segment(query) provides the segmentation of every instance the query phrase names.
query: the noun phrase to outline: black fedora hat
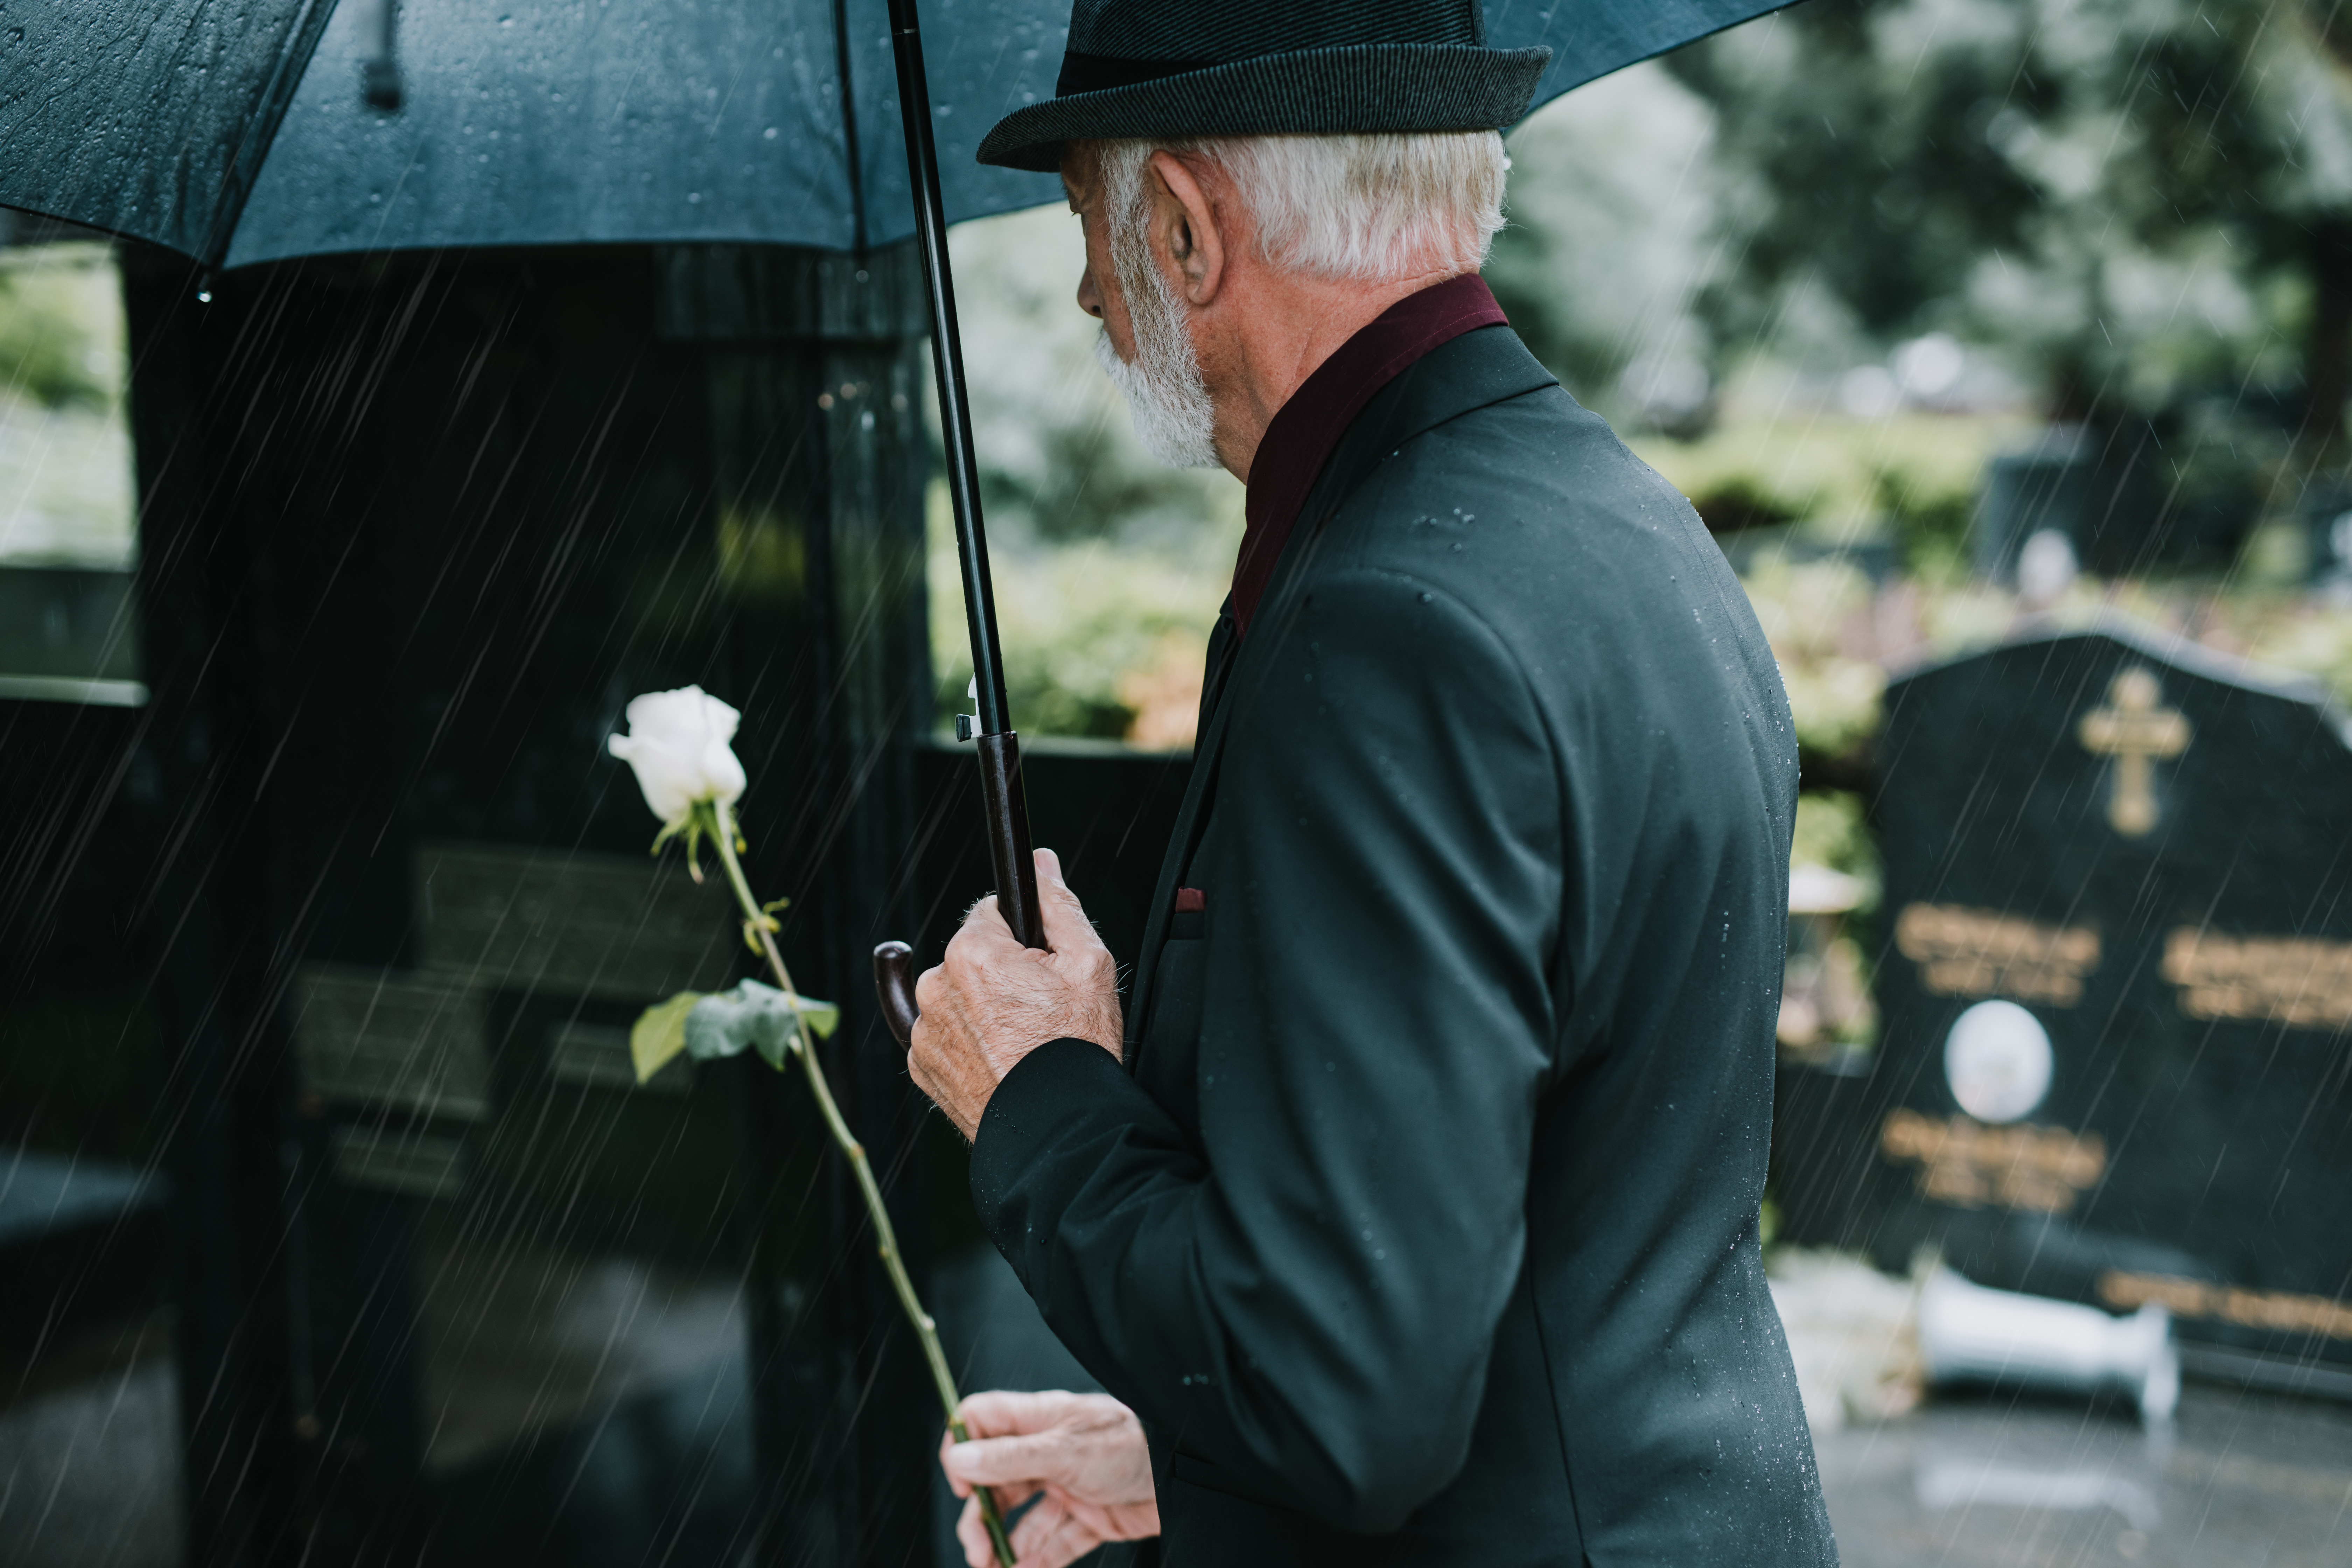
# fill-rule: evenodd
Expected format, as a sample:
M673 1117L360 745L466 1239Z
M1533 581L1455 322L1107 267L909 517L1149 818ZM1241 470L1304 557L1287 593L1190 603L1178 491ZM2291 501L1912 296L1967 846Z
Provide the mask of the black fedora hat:
M1498 130L1525 115L1550 52L1547 47L1487 48L1481 0L1076 0L1055 98L1015 110L992 127L976 153L981 163L1052 173L1067 141L1146 137Z

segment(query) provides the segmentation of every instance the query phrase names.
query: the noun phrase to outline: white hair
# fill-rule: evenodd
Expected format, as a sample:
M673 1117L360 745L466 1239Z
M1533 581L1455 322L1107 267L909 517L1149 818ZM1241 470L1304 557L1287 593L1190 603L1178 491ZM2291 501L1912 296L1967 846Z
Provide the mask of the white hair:
M1148 211L1141 172L1153 151L1205 156L1225 173L1255 221L1257 254L1266 262L1328 279L1381 283L1433 273L1454 274L1476 270L1484 263L1492 237L1503 227L1501 210L1507 162L1499 133L1490 132L1285 135L1110 141L1099 144L1107 215L1115 244L1122 237L1139 247Z
M1136 434L1148 451L1163 462L1179 468L1214 468L1220 463L1214 444L1214 409L1185 320L1184 305L1168 278L1150 259L1138 226L1113 230L1109 247L1129 313L1135 354L1131 362L1119 358L1106 325L1094 344L1099 363L1128 401Z

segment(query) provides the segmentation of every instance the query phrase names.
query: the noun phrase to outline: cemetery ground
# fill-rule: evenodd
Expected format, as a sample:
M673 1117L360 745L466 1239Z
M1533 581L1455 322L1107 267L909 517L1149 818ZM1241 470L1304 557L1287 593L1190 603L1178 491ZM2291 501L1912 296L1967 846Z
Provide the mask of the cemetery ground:
M1815 1438L1824 1491L1845 1568L2338 1568L2352 1552L2352 1408L2191 1383L2169 1434L2145 1434L2128 1412L2000 1394L1943 1398L1902 1419L1844 1428Z
M1857 1260L1785 1253L1775 1288L1801 1372L1826 1500L1845 1568L2336 1568L2352 1558L2352 1403L2285 1397L2192 1381L2170 1431L2149 1434L2126 1405L1966 1390L1935 1394L1894 1414L1855 1417L1848 1409L1867 1402L1891 1352L1901 1361L1906 1286ZM940 1312L950 1352L974 1386L1096 1387L1045 1329L1009 1269L992 1253L975 1248L942 1271L952 1285ZM943 1486L937 1502L943 1551L953 1515Z
M2337 1568L2352 1557L2352 1403L2286 1397L2191 1381L2170 1434L2149 1435L2123 1405L1967 1391L1928 1398L1900 1415L1856 1420L1818 1386L1807 1389L1826 1498L1846 1568ZM180 1560L176 1396L166 1314L79 1336L0 1402L0 1559L19 1568L173 1568ZM1009 1271L992 1252L970 1250L940 1270L939 1314L950 1353L970 1386L1091 1386L1037 1317ZM1785 1297L1800 1363L1878 1362L1887 1324L1822 1328ZM934 1504L943 1554L952 1515L943 1486ZM1860 1265L1849 1263L1832 1289L1851 1302ZM709 1370L720 1368L730 1352L715 1348Z
M1829 1511L1846 1568L2084 1568L2099 1564L2200 1568L2318 1568L2352 1560L2352 1401L2287 1396L2192 1379L2169 1427L2146 1428L2127 1401L2044 1396L2006 1388L1921 1389L1908 1284L1849 1256L1784 1248L1773 1258L1774 1288L1800 1374Z

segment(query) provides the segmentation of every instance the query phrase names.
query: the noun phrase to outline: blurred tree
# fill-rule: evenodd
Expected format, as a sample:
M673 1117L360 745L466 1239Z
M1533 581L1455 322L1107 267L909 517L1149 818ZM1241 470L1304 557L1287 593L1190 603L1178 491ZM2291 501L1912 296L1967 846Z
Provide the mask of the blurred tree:
M1084 262L1083 239L1075 216L1056 205L956 226L950 234L984 501L992 538L1015 548L1108 540L1187 550L1195 547L1201 516L1220 514L1238 501L1237 486L1219 471L1172 471L1148 454L1134 436L1129 412L1094 357L1100 329L1075 302Z
M103 260L103 252L90 247L75 247L62 263L37 252L0 252L0 395L10 395L50 408L80 407L102 412L113 405L118 373L90 317L112 300L91 301L88 275ZM108 268L101 287L111 284L111 271Z
M1720 344L1767 341L1794 310L1824 302L1880 342L1936 329L2008 348L2045 377L2053 415L2076 418L2174 408L2199 388L2233 388L2238 402L2282 401L2313 456L2339 438L2352 324L2352 23L2324 0L1816 0L1677 54L1668 68L1717 110L1720 156L1748 182L1718 227L1739 249L1701 300ZM2315 418L2296 405L2297 382L2307 382Z
M1709 334L1692 309L1699 290L1722 267L1722 242L1715 221L1723 203L1720 170L1713 156L1716 121L1707 105L1655 64L1643 64L1554 100L1511 134L1507 226L1497 237L1484 274L1529 348L1581 399L1635 424L1694 435L1712 412Z

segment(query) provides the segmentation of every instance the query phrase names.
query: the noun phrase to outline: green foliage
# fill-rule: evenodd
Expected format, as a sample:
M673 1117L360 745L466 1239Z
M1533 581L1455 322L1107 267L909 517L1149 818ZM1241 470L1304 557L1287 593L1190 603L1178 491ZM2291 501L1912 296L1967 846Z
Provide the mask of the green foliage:
M1149 455L1133 435L1129 412L1093 357L1100 326L1077 307L1073 295L1084 266L1083 239L1075 218L1064 209L1046 207L957 226L949 237L964 310L961 326L985 511L992 544L1022 551L1102 540L1188 552L1203 518L1215 518L1238 506L1238 487L1223 473L1171 470Z
M820 1037L829 1037L839 1025L838 1005L804 997L789 997L783 991L747 978L729 991L701 997L687 1014L683 1027L685 1052L697 1060L720 1059L753 1047L769 1064L781 1069L795 1045L794 1002L801 1018Z
M2257 661L2312 676L2326 684L2338 703L2352 709L2352 606L2273 597L2254 600L2238 607L2247 621L2244 638L2247 652Z
M1672 57L1670 69L1716 110L1721 154L1747 197L1718 214L1718 237L1739 258L1705 294L1702 313L1727 343L1782 336L1796 318L1827 313L1878 342L1940 327L2040 367L2062 412L2169 407L2188 388L2291 381L2295 355L2279 351L2297 328L2303 268L2314 214L2352 212L2352 101L2312 0L2215 0L2195 7L2164 0L1817 0Z
M1636 435L1633 449L1686 496L1703 497L1726 489L1748 488L1801 521L1806 531L1844 541L1878 529L1885 503L1879 476L1889 469L1902 475L1906 489L1937 496L1972 494L1986 458L2012 437L2023 423L2013 416L1906 413L1878 420L1855 419L1827 412L1786 410L1735 397L1723 422L1700 441L1681 441Z
M686 1048L685 1026L688 1014L703 998L703 994L681 990L664 1002L645 1010L631 1026L630 1040L632 1059L639 1084L646 1082Z
M1851 753L1878 728L1885 672L1874 659L1847 652L1842 639L1847 625L1869 605L1872 589L1866 575L1839 558L1798 563L1779 551L1764 551L1752 561L1743 582L1780 668L1801 746L1829 757Z
M769 1064L781 1069L793 1045L793 1008L783 991L747 978L727 992L710 994L684 991L643 1012L631 1029L631 1053L639 1083L646 1082L682 1051L696 1060L720 1059L754 1047ZM839 1005L808 997L797 997L801 1016L819 1037L829 1037L839 1026Z
M1171 470L1150 457L1135 438L1128 409L1093 357L1099 326L1077 308L1072 296L1083 266L1083 239L1068 213L1046 207L957 226L950 234L962 310L964 344L1013 718L1024 735L1123 739L1139 712L1130 683L1189 648L1195 665L1223 595L1241 530L1241 487L1222 472ZM946 489L935 484L929 503L931 645L939 680L934 721L945 728L965 701L971 669Z
M1130 679L1183 649L1196 664L1227 587L1239 520L1213 513L1192 521L1201 544L1190 556L1139 544L1118 549L1098 542L1000 552L994 586L1013 720L1023 734L1117 739L1126 736L1137 710L1122 689ZM943 727L970 704L964 694L972 671L944 489L935 488L930 527L932 647L939 673L938 721Z
M1947 581L1967 570L1969 529L1975 508L1974 486L1937 485L1904 469L1889 467L1878 468L1874 481L1882 514L1895 542L1905 570L1930 581Z
M1792 865L1815 865L1857 879L1866 890L1858 910L1866 912L1875 907L1881 885L1881 868L1876 845L1866 826L1860 797L1846 792L1808 792L1799 798L1791 858Z
M100 247L69 246L55 256L36 252L0 262L0 388L20 399L51 409L82 408L103 413L114 406L121 374L113 340L120 331L110 316L120 309L109 294L113 276Z
M1726 534L1760 527L1777 526L1796 521L1801 510L1770 492L1748 474L1736 474L1689 500L1712 533Z
M1712 354L1706 334L1690 309L1696 294L1724 265L1710 231L1721 195L1712 157L1713 117L1706 105L1654 64L1643 64L1589 85L1547 104L1511 133L1507 220L1483 273L1521 337L1577 396L1615 417L1641 416L1640 400L1619 395L1620 378L1635 363L1703 366Z

